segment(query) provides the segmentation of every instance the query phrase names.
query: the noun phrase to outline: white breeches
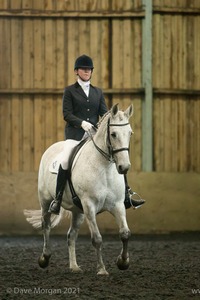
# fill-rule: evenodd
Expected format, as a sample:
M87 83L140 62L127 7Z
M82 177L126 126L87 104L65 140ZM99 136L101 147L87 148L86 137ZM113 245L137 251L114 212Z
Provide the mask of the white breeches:
M69 161L69 157L71 153L75 146L79 144L80 142L81 141L71 140L73 139L69 139L65 141L64 148L62 154L61 161L61 165L64 170L67 170L68 169Z

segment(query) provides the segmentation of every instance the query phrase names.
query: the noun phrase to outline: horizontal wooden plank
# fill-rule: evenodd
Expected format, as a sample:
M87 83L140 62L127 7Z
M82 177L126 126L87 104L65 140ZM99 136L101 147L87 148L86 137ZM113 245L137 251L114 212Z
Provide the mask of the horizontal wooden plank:
M172 95L200 95L200 90L198 89L164 89L154 88L153 91L154 94L158 94L163 95L161 94Z
M35 10L23 9L25 10L17 9L12 9L6 10L2 9L4 10L0 10L0 16L9 17L19 17L23 18L25 17L32 18L30 17L38 18L36 17L43 18L130 18L134 17L139 18L143 18L145 15L145 11L141 9L140 10L128 11L88 11L67 11L59 10L61 11L45 10Z
M191 14L200 15L200 9L198 8L181 7L164 7L154 6L153 9L153 13L156 14L187 14L187 15Z
M54 95L63 94L64 89L0 89L0 94L50 94ZM190 96L200 95L200 90L198 89L164 89L154 88L152 92L156 95L192 95ZM145 93L144 88L123 88L119 89L115 88L116 89L109 88L111 89L103 89L103 93L106 94L132 94L136 94L141 95Z
M143 9L139 9L131 11L127 10L121 11L98 11L65 11L61 10L55 11L51 10L47 10L21 9L0 9L0 16L11 17L32 17L37 18L35 17L44 18L131 18L133 17L142 18L145 16L145 12ZM153 6L153 14L175 14L200 15L200 9L198 8L171 7L165 7Z
M0 94L63 94L64 89L0 89ZM143 88L133 89L127 89L121 88L123 89L103 89L103 93L106 94L142 94L144 93L144 89Z

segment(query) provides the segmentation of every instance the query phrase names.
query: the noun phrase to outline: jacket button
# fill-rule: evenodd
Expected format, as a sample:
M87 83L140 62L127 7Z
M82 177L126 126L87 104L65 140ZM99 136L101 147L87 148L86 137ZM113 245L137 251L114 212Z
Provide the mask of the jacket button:
M87 111L90 111L90 109L87 109Z
M87 122L88 121L91 119L87 118Z

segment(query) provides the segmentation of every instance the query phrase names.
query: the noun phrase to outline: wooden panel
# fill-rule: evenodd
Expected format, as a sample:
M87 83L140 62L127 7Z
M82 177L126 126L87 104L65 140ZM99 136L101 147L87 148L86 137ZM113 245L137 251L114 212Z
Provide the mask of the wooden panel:
M11 101L11 112L12 110L11 119L11 136L12 134L11 141L11 169L12 171L16 171L21 170L21 159L23 155L22 152L22 148L23 142L22 133L23 127L22 120L23 116L22 105L22 97L20 96L13 96Z
M11 84L12 88L18 88L22 87L22 76L23 72L22 67L22 55L24 48L23 50L22 23L20 20L16 19L12 19L11 22L11 63L12 61L11 68Z
M78 45L79 55L85 54L90 55L90 47L89 49L90 43L90 29L89 24L90 26L90 21L88 20L86 20L82 19L84 20L79 20L78 25Z
M56 67L55 81L56 81L54 86L57 88L64 88L65 84L65 74L66 70L65 59L65 35L64 24L64 20L57 20L56 24L55 40L56 38L55 53L55 69Z
M123 43L123 34L122 29L123 31L122 21L117 19L112 21L112 87L114 88L118 87L119 88L123 87L123 53L122 49Z
M34 150L33 141L33 116L34 118L33 111L33 100L27 95L23 96L23 116L22 120L23 124L22 141L22 170L25 171L33 170L34 164L34 157L33 148Z
M65 121L63 120L62 113L62 97L59 97L59 96L54 100L56 105L57 111L56 109L57 124L56 129L57 127L57 136L56 141L66 140L65 139L64 129L65 127Z
M75 82L74 65L75 58L84 53L90 55L93 59L95 68L91 82L103 89L110 89L105 99L109 107L118 102L123 110L132 102L135 110L134 117L130 120L135 132L131 149L131 159L134 170L141 171L142 135L142 96L129 93L121 94L113 93L114 89L130 90L142 88L141 78L142 36L141 26L142 18L127 17L126 12L132 12L136 9L141 9L142 0L101 0L71 0L67 1L61 0L19 0L11 1L1 0L0 9L25 9L24 15L13 15L0 17L0 89L10 91L10 96L1 94L0 101L0 132L1 138L6 131L6 139L1 139L0 151L1 157L0 171L25 171L37 170L40 158L46 147L55 141L64 139L64 123L62 115L62 96L59 92L67 85ZM153 85L157 90L154 96L154 110L153 114L154 132L154 171L191 171L200 172L200 141L199 137L200 115L200 100L198 95L200 88L200 41L198 33L200 29L199 0L154 0L153 29ZM45 12L43 16L33 16L34 10ZM24 95L12 93L12 89L26 91ZM77 12L75 19L67 16L66 12ZM45 93L46 89L59 90L58 94ZM103 18L91 16L90 12L102 13ZM167 90L175 93L173 95L168 92L162 95L158 91ZM56 18L52 16L50 11L59 13ZM188 96L184 95L184 89L189 89ZM180 89L180 94L174 89ZM109 12L109 18L105 17ZM63 17L61 12L66 13ZM79 19L78 13L82 14Z
M112 50L113 48L112 57L112 74L113 88L118 87L130 88L131 87L137 87L141 86L141 22L129 20L112 20Z
M178 110L178 101L173 101L172 99L171 104L171 109L168 123L171 124L171 142L169 143L171 147L171 166L170 171L172 171L176 172L178 169L178 160L179 156L178 145L179 144L178 137L178 133L177 126L179 117Z
M47 88L51 88L54 86L55 78L55 71L54 73L55 67L55 63L56 65L55 59L55 55L54 57L55 51L54 49L55 45L55 39L54 41L55 35L55 21L53 20L48 20L50 19L46 20L45 21L45 59L44 63L45 77L45 87Z
M54 97L52 96L48 96L45 100L45 116L44 121L45 119L45 149L47 148L52 144L57 141L56 124L56 117L57 115L55 109L55 104ZM61 115L60 116L61 118Z
M7 1L7 3L8 7L6 8L17 9L21 9L22 7L22 2L26 1L24 0L17 0L15 1ZM25 8L24 6L23 8ZM29 2L30 4L30 1Z
M33 1L32 2L32 8L35 9L40 10L38 9L44 10L45 4L44 0L35 0Z
M21 3L22 1L22 8L25 9L31 9L32 7L32 2L35 2L31 0L21 0ZM20 0L17 0L19 1L20 1Z
M199 89L200 87L200 55L199 51L200 47L200 42L199 33L196 37L196 33L200 32L199 31L200 25L200 16L194 18L194 25L193 29L194 33L195 33L193 37L194 49L194 55L195 53L193 60L194 58L194 87ZM198 39L197 37L198 35Z
M34 121L33 119L34 125L34 134L33 138L34 142L34 171L36 171L38 170L40 161L42 154L45 150L45 116L46 112L45 107L45 100L43 96L39 95L34 97Z
M136 1L128 0L125 1L121 0L113 0L112 2L111 0L112 9L115 10L123 11L124 10L130 10L140 8L142 4L141 5L141 0L134 0Z
M1 0L0 3L0 9L9 9L9 1L7 0Z
M33 21L28 19L24 19L22 25L23 35L22 40L23 50L23 54L22 71L23 69L22 76L22 86L25 88L29 88L33 87L33 60L34 56L33 51Z
M65 25L65 68L66 72L65 77L65 84L67 85L71 84L75 82L74 65L75 59L80 55L78 46L79 46L78 42L79 28L79 23L75 20L69 19Z
M133 116L130 120L132 128L134 133L132 137L132 141L130 150L131 163L132 165L131 170L134 171L140 171L142 168L142 155L141 157L142 149L142 125L141 127L142 121L142 99L136 98L132 99L131 97L131 104L132 102L134 108L134 112Z
M200 99L188 99L186 96L183 100L181 96L175 98L166 96L164 97L154 99L154 148L155 146L154 159L155 169L158 171L164 170L169 171L178 171L182 172L187 171L194 171L199 172L200 167L199 166L199 135L198 131L199 125L199 113Z
M199 61L200 63L199 44L200 40L194 32L198 32L200 23L200 15L180 14L176 14L177 7L182 8L200 8L200 3L193 1L167 1L154 1L154 5L162 7L169 7L175 9L171 13L154 15L153 32L154 45L153 50L153 77L154 87L163 88L195 89L199 90L200 74ZM154 97L154 166L156 171L195 171L199 170L199 154L197 154L198 142L197 131L194 129L198 127L199 121L195 117L195 113L200 115L199 106L199 100L198 96L190 97L183 96L176 95L176 98L171 95L163 95ZM193 111L196 106L197 112Z
M33 46L33 54L34 58L33 63L33 82L34 88L41 88L45 86L45 81L44 83L45 75L45 60L44 41L44 20L36 19L33 24L33 39L34 43Z
M10 30L11 24L11 23L9 19L6 19L2 18L4 19L0 19L0 39L1 41L0 46L1 44L0 51L0 88L10 88L11 82L11 51L10 34L11 28Z
M10 170L11 164L11 124L10 120L11 114L11 105L10 96L4 96L0 98L0 137L1 141L0 146L0 165L1 171L5 171Z
M99 73L97 85L104 89L109 88L111 72L110 63L111 50L110 49L110 24L108 20L103 20L99 22L98 23L98 27L100 28L98 34L98 38L100 41L99 48L97 51L97 56L99 57L98 64L100 70L97 72L95 71L98 75ZM93 52L94 57L95 56L95 52ZM92 24L91 22L91 26L92 28ZM92 46L91 44L91 48L92 50Z
M199 83L200 71L198 67L198 63L200 60L200 55L198 50L199 44L199 40L194 33L198 31L200 16L188 16L172 15L174 16L166 15L163 16L159 15L155 15L154 20L154 52L153 59L154 57L153 72L154 86L161 88L178 88L182 89L187 88L199 89Z

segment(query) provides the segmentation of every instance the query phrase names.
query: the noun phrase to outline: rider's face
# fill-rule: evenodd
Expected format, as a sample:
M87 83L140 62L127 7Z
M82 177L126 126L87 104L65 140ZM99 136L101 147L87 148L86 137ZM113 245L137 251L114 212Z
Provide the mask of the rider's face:
M77 75L84 81L89 81L91 77L92 73L92 69L88 68L78 68L80 69L76 70L76 75Z

